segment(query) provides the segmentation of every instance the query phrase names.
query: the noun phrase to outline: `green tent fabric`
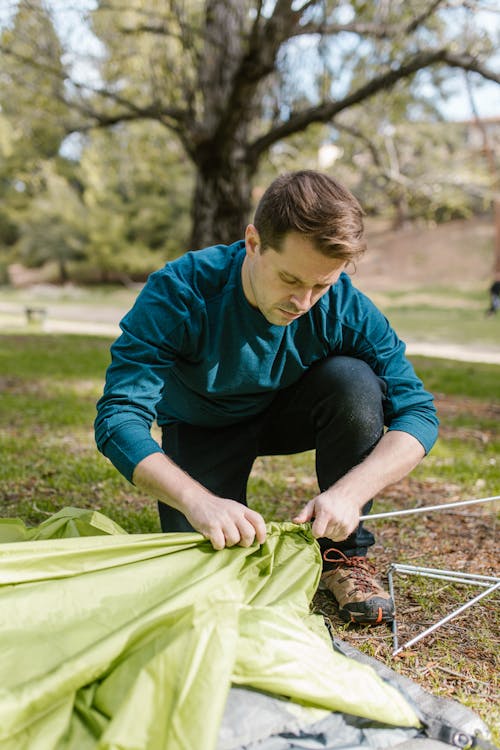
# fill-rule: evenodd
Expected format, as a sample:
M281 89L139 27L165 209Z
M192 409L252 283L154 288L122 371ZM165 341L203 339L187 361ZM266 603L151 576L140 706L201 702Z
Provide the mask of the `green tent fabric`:
M8 518L0 519L0 543L35 540L87 536L91 536L119 534L126 534L125 530L113 521L99 512L69 507L61 510L36 527L28 528L20 518Z
M372 668L335 652L321 618L310 614L309 604L318 584L321 566L320 551L307 526L269 523L266 544L215 551L200 534L129 534L97 512L69 508L57 514L34 530L10 519L0 520L0 627L0 750L214 750L230 685L247 686L286 697L298 703L346 713L397 726L420 726L415 710L395 687L381 679Z

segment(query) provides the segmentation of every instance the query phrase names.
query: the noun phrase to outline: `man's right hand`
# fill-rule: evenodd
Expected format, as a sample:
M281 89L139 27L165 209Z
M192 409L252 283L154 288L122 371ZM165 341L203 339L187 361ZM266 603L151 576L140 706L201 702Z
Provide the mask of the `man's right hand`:
M261 515L242 504L230 499L205 495L189 512L185 511L186 518L192 526L210 540L215 550L219 550L237 545L244 547L249 547L256 541L260 544L264 544L266 537L266 527L265 522Z
M147 491L166 504L180 511L194 528L210 540L215 550L238 545L249 548L255 541L262 545L266 538L266 523L260 514L233 500L216 496L184 472L169 458L160 451L147 456L134 468L133 481L135 485Z

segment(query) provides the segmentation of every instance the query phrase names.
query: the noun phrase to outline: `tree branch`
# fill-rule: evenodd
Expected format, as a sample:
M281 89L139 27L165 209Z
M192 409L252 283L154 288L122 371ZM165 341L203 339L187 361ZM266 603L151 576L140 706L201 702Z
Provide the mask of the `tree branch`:
M500 74L495 72L484 65L475 57L473 55L466 53L457 54L446 50L442 61L451 67L456 67L468 71L477 73L486 79L494 82L500 84Z
M404 34L411 34L438 9L439 6L443 4L444 0L433 0L429 5L427 9L423 11L420 15L415 18L408 24L404 30Z
M341 33L343 32L356 34L362 36L380 39L390 39L402 35L409 35L416 31L437 9L446 0L433 0L426 9L419 15L412 19L409 23L401 24L391 24L371 22L332 23L326 23L319 21L312 21L298 27L294 36L309 34L315 34L328 35Z
M329 23L318 21L312 21L302 25L299 25L293 35L298 36L310 34L331 35L341 33L352 33L364 36L369 36L381 39L389 38L395 34L397 28L401 31L401 27L391 27L385 24L367 23L356 22L344 24L340 23Z
M241 115L253 102L255 93L260 83L276 69L276 61L281 45L294 36L300 21L306 11L317 4L317 0L308 0L300 8L294 9L292 0L278 0L270 17L258 15L247 38L247 48L239 63L231 82L231 87L225 102L224 112L220 120L217 137L220 142L229 141L241 124ZM265 4L260 1L259 9Z
M382 90L392 88L398 81L411 76L420 70L435 64L444 63L452 67L456 67L475 72L487 79L500 83L500 76L489 69L471 55L451 53L446 47L435 51L419 52L412 58L395 69L391 69L379 76L373 79L342 99L335 101L325 102L294 114L285 122L273 128L249 145L248 150L250 158L256 158L276 142L302 130L314 123L327 122L332 120L338 113L371 97Z
M93 87L89 85L80 83L73 80L56 68L5 47L0 47L1 52L12 57L17 61L66 83L70 83L72 87L86 95L94 95L110 101L123 107L126 111L111 114L99 113L87 103L79 102L65 98L59 99L70 109L75 109L96 120L98 126L107 126L115 124L122 120L155 119L167 124L166 120L171 120L168 126L175 130L180 130L188 120L188 112L180 108L166 107L161 107L154 103L143 106L138 106L131 101L107 89ZM92 128L92 124L86 125L82 123L82 128L71 128L75 130Z
M379 151L374 141L367 136L361 131L354 127L340 122L335 122L335 128L343 131L360 141L364 143L370 152L374 163L383 173L384 177L387 177L386 171L382 162Z

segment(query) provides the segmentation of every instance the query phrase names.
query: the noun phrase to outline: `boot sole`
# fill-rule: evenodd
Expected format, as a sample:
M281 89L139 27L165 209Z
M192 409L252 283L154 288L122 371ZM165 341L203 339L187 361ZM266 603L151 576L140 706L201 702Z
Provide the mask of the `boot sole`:
M345 622L363 625L373 625L371 626L387 623L391 623L394 619L394 613L384 613L382 607L379 607L376 617L369 617L363 613L356 614L344 609L339 608L338 612L341 619Z

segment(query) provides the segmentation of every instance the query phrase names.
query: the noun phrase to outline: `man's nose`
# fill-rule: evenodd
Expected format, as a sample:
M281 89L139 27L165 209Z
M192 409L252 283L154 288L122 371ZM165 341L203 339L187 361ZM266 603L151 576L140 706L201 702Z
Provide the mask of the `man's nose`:
M292 303L298 310L303 311L309 310L312 305L312 289L306 289L298 291L293 294L291 298Z

